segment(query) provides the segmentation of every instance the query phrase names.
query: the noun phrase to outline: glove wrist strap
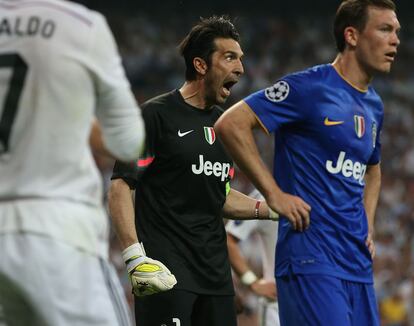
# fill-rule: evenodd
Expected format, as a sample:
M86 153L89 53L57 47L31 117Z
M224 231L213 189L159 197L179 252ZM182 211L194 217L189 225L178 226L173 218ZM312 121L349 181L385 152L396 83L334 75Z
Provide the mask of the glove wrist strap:
M143 256L146 256L145 250L142 243L136 243L128 247L124 250L122 251L122 255L123 259L126 264L132 260L136 259Z

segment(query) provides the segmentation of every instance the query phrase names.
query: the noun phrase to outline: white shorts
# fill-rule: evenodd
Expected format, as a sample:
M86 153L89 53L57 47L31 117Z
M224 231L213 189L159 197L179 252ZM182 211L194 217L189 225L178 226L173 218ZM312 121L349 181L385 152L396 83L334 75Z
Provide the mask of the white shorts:
M64 242L38 234L21 232L0 234L0 301L0 324L11 325L56 326L132 326L130 315L122 287L112 266L103 258L80 250Z
M259 298L259 307L258 311L259 317L259 325L262 326L280 326L278 302L269 302L267 299L263 298Z

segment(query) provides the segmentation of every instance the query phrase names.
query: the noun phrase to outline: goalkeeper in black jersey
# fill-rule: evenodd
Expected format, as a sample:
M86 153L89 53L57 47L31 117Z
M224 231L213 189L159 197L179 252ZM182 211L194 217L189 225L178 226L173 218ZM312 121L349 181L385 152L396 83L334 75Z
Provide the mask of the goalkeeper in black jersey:
M214 16L200 21L185 38L179 46L186 63L186 81L182 87L152 99L142 105L147 134L147 156L132 164L115 163L109 198L111 215L123 249L123 254L133 286L137 326L159 325L228 326L236 325L236 317L233 300L234 294L226 244L226 235L222 217L244 219L276 217L274 212L270 213L267 205L229 188L229 181L233 174L232 161L215 135L213 125L224 111L217 105L225 102L233 85L237 83L243 72L242 59L243 53L239 44L239 35L232 23L227 18ZM135 214L131 193L135 188Z

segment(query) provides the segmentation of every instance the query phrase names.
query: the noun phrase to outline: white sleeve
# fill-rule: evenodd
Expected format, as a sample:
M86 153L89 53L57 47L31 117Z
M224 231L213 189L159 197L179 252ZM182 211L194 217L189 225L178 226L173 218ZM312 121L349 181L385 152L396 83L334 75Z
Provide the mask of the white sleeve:
M236 238L241 241L245 240L257 229L258 225L258 220L230 220L226 225L226 232L230 234Z
M137 159L143 149L145 134L145 130L140 110L132 92L124 71L114 38L105 19L102 15L97 14L96 25L95 31L90 50L90 54L92 66L91 67L94 80L97 100L96 107L96 114L102 127L104 143L109 151L118 159L127 161Z

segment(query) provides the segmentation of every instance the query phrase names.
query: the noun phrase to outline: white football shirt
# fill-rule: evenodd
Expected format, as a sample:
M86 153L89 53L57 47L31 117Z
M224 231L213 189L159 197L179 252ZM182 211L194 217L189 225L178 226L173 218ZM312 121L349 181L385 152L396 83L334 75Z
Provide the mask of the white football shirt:
M102 126L105 144L110 151L121 160L137 159L144 140L144 129L139 109L130 90L113 37L103 16L78 4L59 0L0 0L0 201L40 197L66 200L100 206L102 199L102 181L93 159L88 142L93 116L97 116Z

